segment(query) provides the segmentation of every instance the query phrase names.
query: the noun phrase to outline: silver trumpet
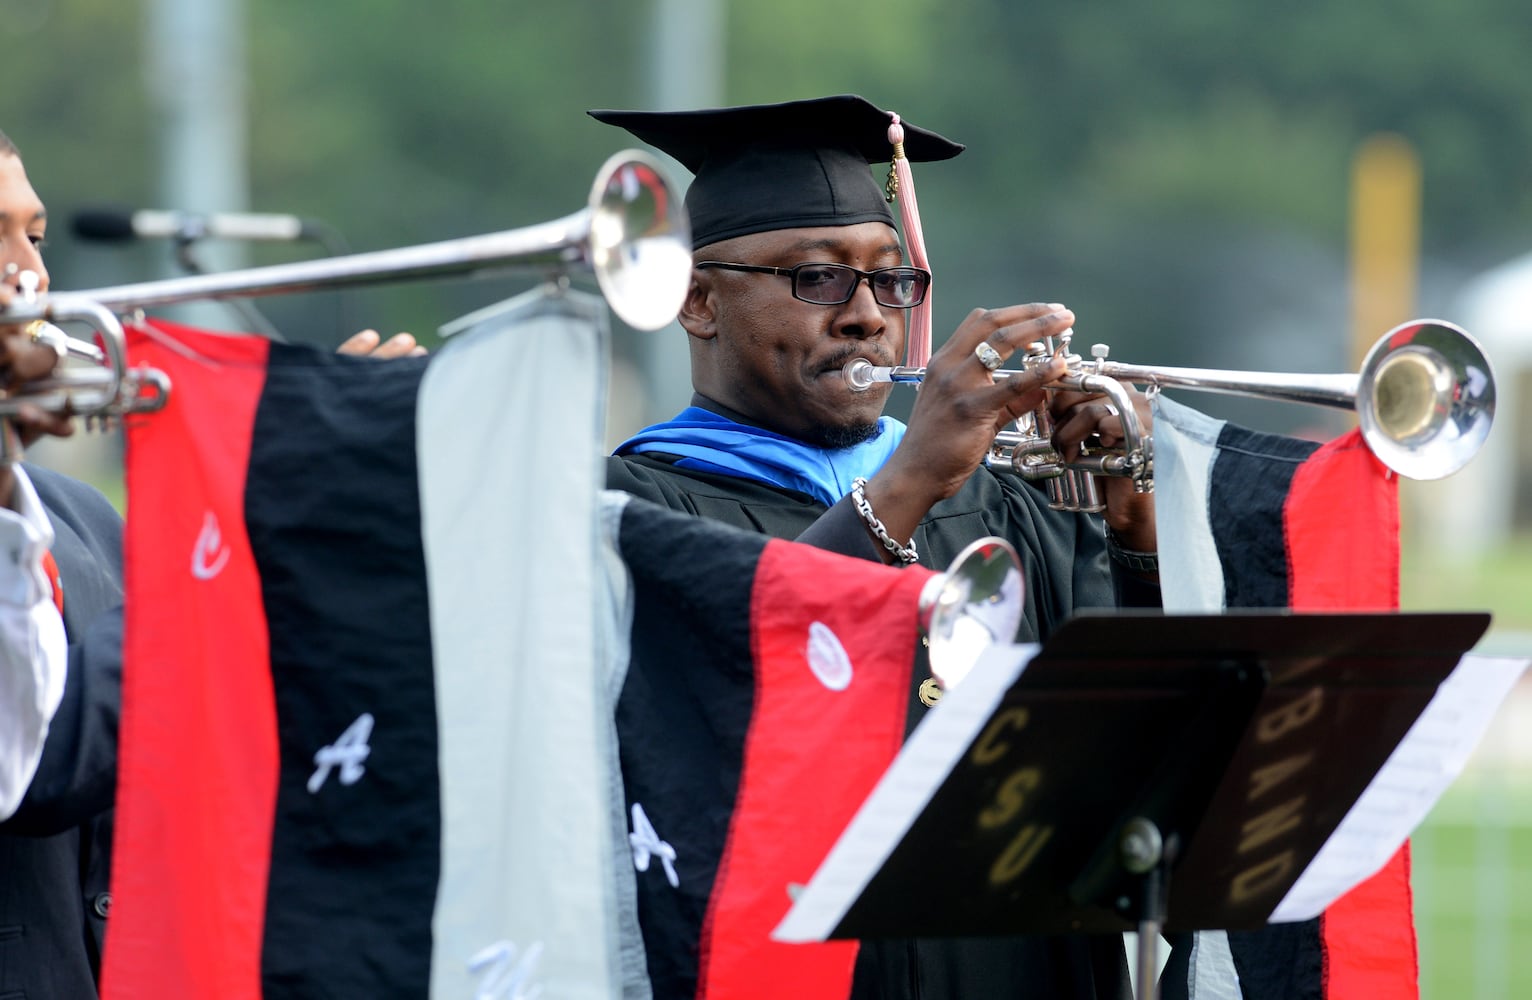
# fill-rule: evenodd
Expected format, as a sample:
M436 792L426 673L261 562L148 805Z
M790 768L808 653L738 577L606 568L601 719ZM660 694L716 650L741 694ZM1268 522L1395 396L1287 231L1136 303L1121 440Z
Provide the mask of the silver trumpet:
M563 218L514 230L395 249L65 293L52 292L25 297L0 314L0 323L45 323L33 335L63 344L61 355L86 358L93 346L69 337L50 324L71 319L92 325L105 347L94 355L94 368L62 368L54 378L28 386L26 392L0 402L0 415L14 412L18 399L58 411L107 415L150 411L163 407L171 387L163 373L125 366L124 335L119 316L149 307L187 301L278 294L446 276L489 277L533 269L562 284L572 272L591 272L614 314L637 330L657 330L671 322L683 302L691 270L689 223L682 201L656 157L631 149L611 156L598 172L585 207Z
M1170 387L1355 410L1365 442L1381 462L1404 477L1423 480L1443 478L1463 467L1479 450L1491 429L1495 406L1495 381L1491 364L1476 341L1462 328L1442 320L1416 319L1395 327L1374 343L1356 374L1289 374L1138 365L1109 361L1107 344L1093 345L1089 361L1069 351L1070 334L1038 342L1023 356L1021 371L996 370L993 377L1005 378L1045 364L1057 352L1069 365L1065 375L1045 388L1106 395L1122 419L1123 441L1120 447L1083 446L1077 461L1065 463L1051 443L1053 425L1046 404L997 436L987 461L1034 481L1045 481L1051 505L1057 509L1098 511L1104 508L1094 477L1129 476L1137 492L1153 491L1153 441L1143 430L1125 384L1143 384L1150 395ZM924 380L925 368L877 366L857 358L842 371L852 390L863 391L880 382L917 384Z
M926 582L918 599L919 625L928 645L928 662L932 676L921 684L917 693L924 704L932 707L944 692L961 683L987 648L1014 641L1023 616L1024 583L1019 556L1013 546L1002 538L987 535L968 544L942 573L932 575Z
M169 388L168 377L152 368L128 372L120 324L115 315L99 303L85 298L50 303L47 296L38 292L39 276L30 270L17 275L20 295L6 315L44 312L48 318L34 318L23 323L22 330L32 342L55 350L61 366L51 377L29 381L20 392L0 396L0 417L12 416L25 404L53 412L68 412L93 418L114 416L129 412L150 412L164 406ZM102 332L100 346L71 336L49 319L83 322ZM19 452L7 429L0 451L0 460L12 460ZM68 362L83 362L85 366L70 366Z

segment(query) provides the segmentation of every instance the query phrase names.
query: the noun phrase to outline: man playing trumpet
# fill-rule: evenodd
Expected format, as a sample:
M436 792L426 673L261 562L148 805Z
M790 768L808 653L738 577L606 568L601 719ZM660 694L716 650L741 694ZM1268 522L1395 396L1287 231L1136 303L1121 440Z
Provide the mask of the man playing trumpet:
M1044 387L1066 371L1062 359L1004 380L990 374L1019 350L1072 328L1074 313L1055 303L973 310L931 360L907 427L881 415L890 387L851 392L841 373L856 357L891 366L905 353L907 313L925 305L931 275L906 261L883 192L867 166L873 157L888 158L888 115L857 97L688 113L592 112L665 150L699 173L686 196L694 230L694 274L679 320L689 336L694 404L677 419L642 431L618 450L612 484L691 510L683 496L726 497L739 511L719 518L779 536L824 539L856 522L855 532L887 562L932 550L919 561L939 568L983 527L1003 536L1024 532L1039 595L1064 562L1100 566L1106 547L1099 521L1047 511L1036 491L981 464L997 432L1043 403ZM1102 398L1055 393L1056 444L1070 458L1092 434L1111 444L1122 437L1120 420ZM1134 493L1127 482L1108 482L1105 522L1122 548L1153 552L1155 539L1152 495ZM910 159L946 159L963 147L906 123L904 148ZM861 493L874 516L859 516L850 494L858 477L867 479ZM945 523L968 514L979 518L961 527ZM1074 600L1064 597L1051 610L1067 612Z
M92 740L73 743L63 736L69 730L106 736L116 728L99 725L103 708L115 719L116 676L77 668L66 673L64 640L79 645L91 623L122 599L120 519L108 501L94 489L52 471L16 464L14 450L0 466L0 533L15 541L0 547L25 561L0 566L0 617L6 624L0 631L0 729L5 733L0 752L0 882L0 993L59 999L94 996L109 900L107 878L113 749ZM36 275L38 292L48 289L48 274L40 253L48 223L44 207L28 180L16 146L0 134L0 305L10 305L23 274ZM0 369L7 396L24 395L27 382L51 374L60 359L56 348L34 341L22 326L0 325ZM4 430L19 448L46 434L69 436L74 428L71 417L22 402ZM10 655L19 627L30 623L44 642L29 658ZM47 801L22 797L35 788L48 791Z
M1156 535L1152 495L1135 493L1127 480L1108 480L1105 517L1051 510L1041 489L983 464L996 433L1045 402L1045 387L1066 371L1060 358L1002 380L992 373L1020 350L1072 328L1075 316L1060 304L1027 304L972 311L931 358L907 426L882 415L889 385L853 393L841 372L854 358L891 366L904 356L911 312L929 308L930 271L908 260L882 188L868 166L901 154L911 160L945 160L963 149L939 135L902 123L860 98L846 96L786 104L679 113L591 112L671 154L697 175L686 196L694 235L693 276L679 319L689 338L693 404L673 420L641 430L609 459L608 484L670 507L764 533L889 562L945 568L967 543L990 534L1008 539L1022 556L1026 600L1020 641L1039 641L1080 608L1158 602L1153 580ZM921 997L1124 996L1128 981L1119 938L1008 939L865 943L858 954L853 997L897 997L921 982ZM1093 434L1109 445L1122 438L1120 418L1101 398L1057 391L1052 398L1056 448L1069 461ZM923 259L907 190L903 192L910 257ZM912 691L911 722L925 709Z

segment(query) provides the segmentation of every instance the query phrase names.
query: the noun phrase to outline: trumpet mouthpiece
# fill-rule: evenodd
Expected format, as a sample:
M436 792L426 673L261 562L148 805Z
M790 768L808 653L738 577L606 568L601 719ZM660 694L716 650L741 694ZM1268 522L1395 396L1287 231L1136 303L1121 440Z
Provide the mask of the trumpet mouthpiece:
M873 376L873 365L868 360L859 358L851 361L843 368L843 375L848 385L853 391L860 392L865 391L871 387L875 380Z

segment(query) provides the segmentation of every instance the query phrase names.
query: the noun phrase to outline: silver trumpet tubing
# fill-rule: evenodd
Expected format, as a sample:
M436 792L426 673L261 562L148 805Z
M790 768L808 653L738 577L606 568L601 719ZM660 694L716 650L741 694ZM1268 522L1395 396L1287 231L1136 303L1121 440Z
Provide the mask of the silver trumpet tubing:
M1095 476L1128 476L1139 493L1153 491L1153 441L1142 427L1125 384L1142 384L1151 395L1162 388L1177 388L1355 410L1365 442L1381 462L1404 477L1423 480L1443 478L1463 467L1479 451L1491 428L1495 406L1495 381L1491 364L1476 341L1462 328L1442 320L1416 319L1395 327L1374 343L1356 374L1269 373L1138 365L1109 361L1107 345L1095 344L1088 360L1069 352L1069 333L1053 342L1039 342L1023 355L1020 371L996 370L994 378L1011 377L1042 365L1057 353L1067 361L1067 373L1044 388L1106 395L1123 420L1123 443L1111 449L1086 443L1076 461L1066 463L1051 445L1052 423L1046 405L1016 421L1015 426L998 434L987 461L1047 485L1051 506L1064 510L1102 510ZM924 380L924 368L875 366L860 358L849 363L842 372L852 390L863 391L878 383L917 384Z
M54 412L67 412L89 418L121 416L130 413L147 413L159 410L167 403L170 386L168 376L148 366L127 367L121 327L117 317L104 308L99 312L69 315L57 314L60 319L78 319L103 332L99 339L108 349L74 338L47 320L33 320L23 327L34 342L53 348L64 362L77 363L58 369L53 376L28 382L22 391L0 399L0 417L15 414L23 404Z
M71 336L46 318L34 318L22 324L22 332L37 344L54 350L61 366L48 378L31 380L13 394L0 393L0 418L15 415L25 405L53 412L67 412L94 418L157 410L164 405L169 387L166 375L150 369L127 371L121 326L115 315L98 303L85 299L50 304L37 290L40 279L36 272L24 271L18 275L20 301L12 306L7 315L43 312L50 318L63 321L78 320L101 331L101 346ZM19 454L19 447L8 427L0 433L0 461L13 461Z
M92 326L105 346L96 370L63 368L55 378L39 384L39 394L13 397L41 405L44 400L77 413L138 412L162 407L170 388L162 373L125 369L121 316L153 306L192 301L279 294L449 276L481 278L535 270L560 283L578 271L592 274L613 312L630 327L646 331L660 329L673 320L684 299L691 268L689 222L680 197L658 159L632 149L611 156L598 172L585 207L563 218L517 229L403 248L71 292L48 292L14 304L0 315L0 323L80 321Z

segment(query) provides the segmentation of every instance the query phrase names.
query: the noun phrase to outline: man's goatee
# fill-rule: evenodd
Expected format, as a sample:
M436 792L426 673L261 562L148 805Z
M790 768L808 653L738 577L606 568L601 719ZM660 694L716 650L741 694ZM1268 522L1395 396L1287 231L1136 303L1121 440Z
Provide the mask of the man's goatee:
M825 449L840 449L852 447L863 443L876 436L879 426L875 423L844 426L824 426L816 428L809 439L812 444Z

